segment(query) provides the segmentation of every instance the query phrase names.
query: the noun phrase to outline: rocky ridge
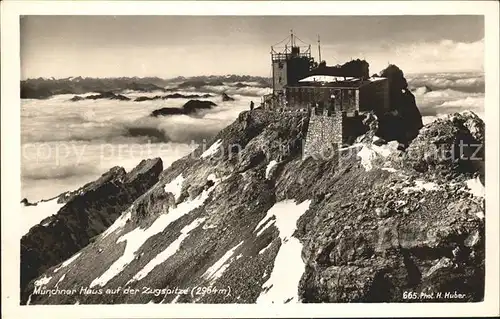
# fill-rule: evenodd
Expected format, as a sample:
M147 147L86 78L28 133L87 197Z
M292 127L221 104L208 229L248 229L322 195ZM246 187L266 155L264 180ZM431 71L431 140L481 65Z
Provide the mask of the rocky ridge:
M48 98L54 95L63 94L82 94L96 92L111 92L116 93L125 90L133 90L143 92L168 91L163 87L169 83L166 80L154 77L139 78L135 77L131 78L124 77L118 78L92 78L72 77L74 78L54 79L37 78L21 81L20 86L20 95L22 99L43 99Z
M114 167L104 174L97 180L87 184L75 191L64 193L57 197L57 201L64 205L56 212L33 227L21 238L21 289L25 288L30 281L51 267L58 264L67 259L91 242L95 236L101 233L111 225L130 204L156 183L163 168L161 158L145 160L128 173L121 167Z
M98 94L86 96L84 97L79 96L75 96L69 100L73 102L84 100L91 100L106 99L115 100L128 101L131 99L121 94L116 94L112 92L103 92Z
M389 83L389 99L391 107L390 111L383 114L377 114L379 122L379 129L376 134L386 140L396 140L400 143L406 146L418 135L419 131L423 126L422 117L416 103L415 97L408 87L407 81L402 70L394 65L389 65L387 68L381 71L380 76L387 78Z
M210 94L201 94L203 95L197 94L187 94L173 93L175 94L170 94L162 96L158 95L157 95L153 97L149 97L145 96L138 97L133 101L139 102L153 100L157 100L178 99L183 99L204 98L209 98L213 96Z
M181 108L167 107L158 109L151 112L150 116L154 117L172 115L188 115L193 114L200 110L209 109L218 105L211 101L199 100L190 100L184 104Z
M226 76L207 76L185 77L178 77L170 79L164 79L156 77L146 77L142 78L136 77L102 78L76 77L72 77L59 79L49 78L34 78L21 81L20 86L20 93L21 99L45 99L57 94L83 94L103 91L117 93L127 90L143 92L165 92L176 91L180 89L185 89L202 88L208 86L220 86L226 84L230 85L236 83L235 87L239 88L247 86L243 82L251 82L260 87L270 87L271 82L269 78L254 76L228 75Z

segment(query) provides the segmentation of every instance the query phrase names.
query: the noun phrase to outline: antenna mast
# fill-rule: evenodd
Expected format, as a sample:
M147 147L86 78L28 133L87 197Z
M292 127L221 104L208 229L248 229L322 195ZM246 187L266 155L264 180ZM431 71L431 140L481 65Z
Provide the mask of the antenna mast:
M321 57L321 52L320 41L320 37L318 34L318 49L319 59L319 63L320 63L322 62Z
M295 46L294 39L293 30L292 29L290 30L291 34L291 46L294 47Z

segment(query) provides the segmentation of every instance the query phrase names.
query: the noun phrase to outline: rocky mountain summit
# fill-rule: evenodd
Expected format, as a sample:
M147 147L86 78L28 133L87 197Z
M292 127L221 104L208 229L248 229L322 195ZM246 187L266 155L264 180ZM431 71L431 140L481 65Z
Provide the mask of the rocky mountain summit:
M32 304L203 303L421 302L426 300L407 297L442 292L442 297L427 301L481 301L484 295L485 221L484 188L481 181L484 171L484 123L473 113L454 114L424 126L404 151L396 140L360 137L353 143L328 156L302 158L303 143L309 119L306 113L277 113L256 109L241 113L235 122L221 131L206 145L201 145L191 154L177 161L146 183L140 183L140 191L117 204L116 196L103 196L104 192L71 193L52 223L70 230L53 232L50 236L66 235L40 244L41 233L47 233L43 225L35 226L22 242L22 265L33 264L32 260L44 260L31 267L22 267L22 302ZM116 188L131 180L123 171L109 177L109 187ZM461 142L470 144L464 156L446 154ZM89 231L90 225L103 216L107 217L95 230ZM472 144L479 144L483 149L472 154ZM64 250L56 248L62 242L68 242ZM154 169L154 177L161 168L161 164Z

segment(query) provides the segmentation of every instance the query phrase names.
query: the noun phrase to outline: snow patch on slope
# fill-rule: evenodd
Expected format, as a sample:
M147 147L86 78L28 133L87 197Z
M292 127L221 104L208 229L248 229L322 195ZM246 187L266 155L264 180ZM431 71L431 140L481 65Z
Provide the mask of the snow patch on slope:
M257 237L261 235L265 230L275 223L275 219L274 216L270 216L270 217L266 215L266 218L262 219L256 227L255 226L254 233L258 229L260 228L256 235Z
M39 279L34 282L35 287L40 286L42 286L48 284L52 278L53 277L47 277L45 274L43 277Z
M81 255L81 252L76 254L75 255L63 262L60 266L55 269L54 268L54 273L55 273L60 270L60 269L65 267L72 263L75 260Z
M127 212L121 215L102 235L102 239L106 238L107 236L117 230L121 230L126 224L127 220L129 220L131 216L131 212L129 211L127 211Z
M182 187L184 180L184 178L181 173L179 176L178 176L173 180L167 184L165 184L164 188L165 192L169 193L169 192L173 194L175 198L176 202L178 200L181 194Z
M58 281L55 286L57 287L58 284L63 281L66 275L67 274L63 274Z
M372 162L376 159L380 157L385 158L389 156L393 152L397 150L398 144L395 140L388 143L380 146L372 144L358 144L362 146L361 150L356 155L361 158L361 163L363 167L364 167L366 171L370 171L373 167Z
M48 217L57 213L65 204L63 202L62 204L57 202L58 198L53 199L48 201L41 201L34 205L26 206L21 203L21 221L22 219L21 225L22 229L21 231L21 235L27 234L32 227L40 223L44 219Z
M402 189L403 193L407 194L411 191L434 191L439 189L439 187L436 183L432 182L427 182L420 180L416 180L415 182L415 186L407 187L406 187Z
M290 301L300 302L298 294L298 285L301 277L305 269L305 265L301 257L302 245L298 239L292 236L296 229L297 220L310 208L311 199L296 205L295 200L285 200L275 204L268 210L267 214L259 224L267 224L266 228L273 224L278 228L281 245L274 262L273 270L269 278L262 286L264 290L257 299L257 303L286 303ZM272 223L267 223L266 220L272 220ZM275 219L271 219L274 215Z
M178 295L169 303L173 304L177 303L177 302L181 295ZM163 304L163 299L162 302Z
M130 280L127 284L134 281L138 281L145 277L157 266L164 262L178 251L183 241L188 237L190 232L202 224L205 220L205 218L198 218L188 225L184 227L181 231L181 235L164 250L156 256Z
M210 146L201 156L201 158L211 157L212 156L217 153L217 152L219 148L222 143L222 141L223 140L219 139Z
M264 253L265 251L269 249L269 248L272 244L272 242L270 242L267 246L260 250L258 254L259 254L259 255Z
M266 179L269 179L270 172L271 170L277 163L275 160L271 160L273 161L270 161L266 168L265 175Z
M117 243L125 241L126 242L126 246L122 256L115 261L103 274L92 281L90 287L106 285L109 281L120 273L135 257L135 253L137 252L147 239L161 232L176 220L189 213L193 210L203 205L203 204L215 187L215 184L212 187L202 192L199 196L192 200L188 200L180 204L166 213L159 216L150 227L145 229L137 228L118 238Z
M478 177L476 178L467 180L466 183L469 193L477 197L481 197L484 198L485 196L485 188L483 184L481 182Z
M238 259L242 256L233 257L234 253L243 243L243 241L228 251L203 274L202 277L208 280L212 283L223 275L224 271L228 268L233 261Z

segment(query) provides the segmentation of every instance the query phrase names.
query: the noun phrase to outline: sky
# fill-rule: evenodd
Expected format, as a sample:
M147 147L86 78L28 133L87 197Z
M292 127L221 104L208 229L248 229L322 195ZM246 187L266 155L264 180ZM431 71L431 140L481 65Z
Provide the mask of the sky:
M484 16L444 16L22 16L20 22L21 78L51 77L60 78L72 76L97 77L136 76L157 76L165 78L179 76L241 74L271 76L269 47L289 36L292 29L298 38L311 46L313 56L318 59L317 36L321 38L321 55L328 65L334 65L358 58L366 59L370 64L370 73L377 73L390 63L397 65L408 73L482 71L484 56Z

